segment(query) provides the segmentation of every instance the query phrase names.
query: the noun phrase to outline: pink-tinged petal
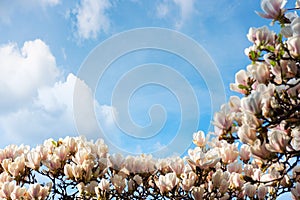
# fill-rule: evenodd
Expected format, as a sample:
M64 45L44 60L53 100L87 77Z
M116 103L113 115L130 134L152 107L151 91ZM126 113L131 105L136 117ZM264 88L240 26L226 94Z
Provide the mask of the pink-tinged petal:
M300 37L298 36L294 36L296 37L289 38L287 42L288 48L290 52L291 55L295 58L299 58L300 56Z
M266 13L258 13L261 17L271 19L277 19L284 13L284 9L283 8L287 2L286 0L262 0L261 2L261 6L262 10Z

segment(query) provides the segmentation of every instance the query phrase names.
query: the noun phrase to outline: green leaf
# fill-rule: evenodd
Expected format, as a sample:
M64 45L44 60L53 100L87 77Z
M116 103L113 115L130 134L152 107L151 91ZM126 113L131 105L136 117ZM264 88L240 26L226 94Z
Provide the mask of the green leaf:
M256 57L256 55L254 51L251 51L250 54L251 59L253 59L253 61Z
M240 84L239 83L238 88L241 89L247 90L249 88L247 86Z
M272 60L270 60L270 64L274 67L276 65L276 61Z
M57 142L53 140L52 143L53 145L57 147Z
M265 48L269 51L274 52L275 48L274 46L268 46Z

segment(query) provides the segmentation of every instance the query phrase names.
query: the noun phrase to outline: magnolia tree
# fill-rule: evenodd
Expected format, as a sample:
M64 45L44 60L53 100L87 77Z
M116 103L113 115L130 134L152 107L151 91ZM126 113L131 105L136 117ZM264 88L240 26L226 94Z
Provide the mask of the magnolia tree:
M95 142L89 141L82 137L68 137L55 141L51 139L36 147L10 145L0 151L0 198L9 199L197 199L275 199L286 192L290 193L294 199L300 199L300 128L300 19L296 12L300 5L298 0L294 9L284 9L286 1L282 0L262 0L261 5L264 13L257 13L262 17L271 19L280 25L280 30L277 34L266 27L256 28L250 28L247 38L254 44L245 50L251 61L246 70L242 70L237 73L235 82L229 88L242 94L242 98L233 95L214 117L214 136L209 142L202 131L197 132L192 136L196 148L188 150L188 154L185 158L173 157L162 159L155 159L151 155L129 156L125 157L119 154L109 154L108 146L101 139Z

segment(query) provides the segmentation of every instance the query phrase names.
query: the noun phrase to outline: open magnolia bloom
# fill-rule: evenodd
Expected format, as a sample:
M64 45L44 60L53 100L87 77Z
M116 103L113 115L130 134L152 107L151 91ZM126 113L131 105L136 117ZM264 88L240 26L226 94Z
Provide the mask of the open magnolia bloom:
M262 0L261 3L261 8L263 9L264 13L257 12L260 16L266 18L271 19L278 20L283 16L285 9L284 11L284 7L287 2L287 0Z

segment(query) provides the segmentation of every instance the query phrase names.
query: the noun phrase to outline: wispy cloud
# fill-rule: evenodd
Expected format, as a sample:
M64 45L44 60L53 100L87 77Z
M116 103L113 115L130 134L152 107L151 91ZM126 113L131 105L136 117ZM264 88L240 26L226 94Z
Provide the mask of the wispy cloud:
M6 24L11 24L11 20L12 16L16 13L32 11L34 9L38 7L42 7L44 9L47 7L55 6L61 3L61 0L27 0L29 1L17 0L12 1L8 0L1 0L0 3L0 22Z
M193 14L194 10L194 6L195 0L173 0L175 4L179 7L180 11L180 16L181 16L179 20L175 23L176 28L180 29L183 25L187 19L189 19L192 14Z
M162 1L164 2L159 3L156 8L156 13L158 18L163 18L167 16L169 12L169 8L170 9L167 3L167 1Z
M73 11L76 16L76 22L77 34L80 39L95 39L102 32L107 33L110 27L110 20L106 12L111 6L111 4L109 0L81 0L80 4L77 5L76 9Z
M156 9L156 16L159 18L165 18L170 15L174 16L175 15L177 14L176 11L179 10L178 15L175 20L175 24L174 25L176 29L180 29L188 19L192 16L195 11L194 8L195 0L164 0L164 1L157 4Z

